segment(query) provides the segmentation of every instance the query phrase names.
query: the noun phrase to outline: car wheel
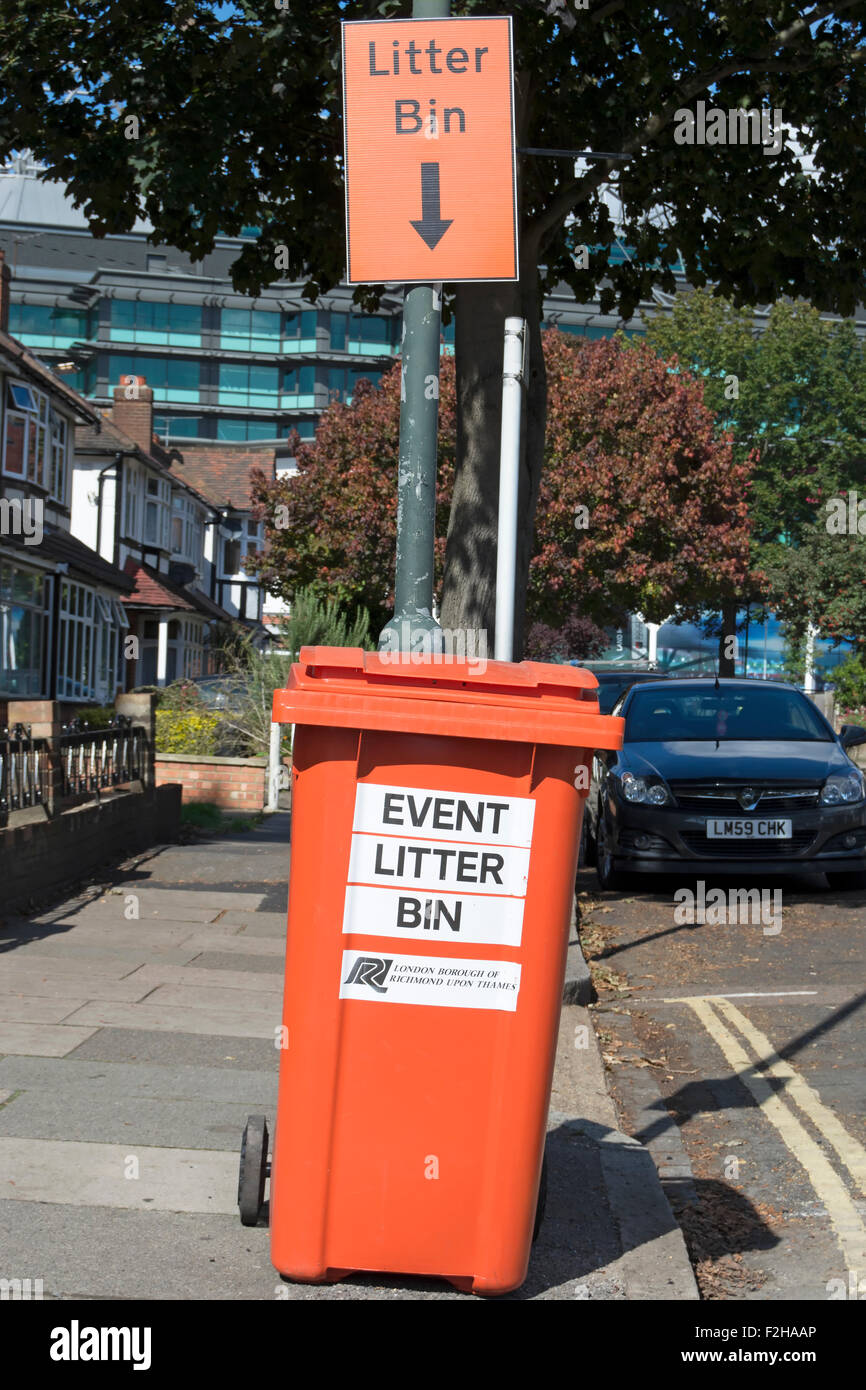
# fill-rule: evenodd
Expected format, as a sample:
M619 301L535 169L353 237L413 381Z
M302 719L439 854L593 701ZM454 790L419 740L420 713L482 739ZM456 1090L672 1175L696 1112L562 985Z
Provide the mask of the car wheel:
M587 806L584 810L582 837L582 851L579 862L590 867L595 866L597 859L597 849L596 840L592 830Z
M831 889L843 891L852 891L866 888L866 871L858 871L826 873L826 878Z
M611 891L623 886L623 876L613 868L613 856L604 813L600 813L598 823L598 834L596 850L596 875L600 888L604 891Z

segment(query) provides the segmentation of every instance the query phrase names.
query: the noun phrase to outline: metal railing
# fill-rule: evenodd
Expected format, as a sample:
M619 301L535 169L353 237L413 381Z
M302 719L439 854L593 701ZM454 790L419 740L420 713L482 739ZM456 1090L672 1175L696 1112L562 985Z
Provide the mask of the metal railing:
M17 723L10 727L0 729L0 826L7 825L10 812L45 803L48 793L49 754L46 739L32 737L30 725Z
M76 717L63 726L60 739L61 767L60 792L61 799L96 797L104 790L144 779L146 764L146 738L144 729L133 725L129 717L116 714L107 728L91 730Z

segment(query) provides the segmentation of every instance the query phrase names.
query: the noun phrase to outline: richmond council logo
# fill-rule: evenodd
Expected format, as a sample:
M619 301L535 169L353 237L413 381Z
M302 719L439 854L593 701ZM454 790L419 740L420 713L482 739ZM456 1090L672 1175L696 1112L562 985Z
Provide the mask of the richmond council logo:
M383 994L387 991L386 979L393 963L393 958L381 958L380 957L360 957L356 960L344 982L346 984L366 985L378 993Z

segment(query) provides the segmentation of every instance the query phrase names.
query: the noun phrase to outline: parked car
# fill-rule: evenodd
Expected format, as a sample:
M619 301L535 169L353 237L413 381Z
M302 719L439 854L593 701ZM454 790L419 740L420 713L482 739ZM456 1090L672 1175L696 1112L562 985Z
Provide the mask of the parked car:
M245 682L235 674L217 674L192 678L192 683L200 695L203 703L209 710L230 710L242 704L246 694Z
M866 886L866 804L863 775L846 751L866 741L866 729L846 724L838 736L816 706L792 685L748 679L670 678L631 686L613 710L625 718L623 749L595 755L585 820L585 859L595 863L600 886L611 889L623 872L664 873L686 869L697 875L752 872L825 873L832 887Z
M600 714L605 715L610 714L614 706L624 693L634 684L649 681L664 679L664 674L644 667L633 669L619 667L610 669L595 669L590 665L576 661L569 664L583 666L591 671L598 683L599 689L598 697Z

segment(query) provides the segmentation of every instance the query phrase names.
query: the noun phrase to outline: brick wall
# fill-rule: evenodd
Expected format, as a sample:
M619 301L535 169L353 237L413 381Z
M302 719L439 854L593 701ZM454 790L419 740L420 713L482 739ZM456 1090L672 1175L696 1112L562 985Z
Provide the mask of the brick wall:
M157 787L169 782L181 783L184 802L210 802L223 809L249 812L262 811L265 801L267 759L262 757L248 758L208 757L174 754L155 754L155 777Z
M30 824L19 824L0 830L0 881L3 885L3 907L13 907L65 883L85 877L105 862L175 838L178 830L181 800L179 787L165 785L157 791L115 793L109 798L74 808L52 819Z

